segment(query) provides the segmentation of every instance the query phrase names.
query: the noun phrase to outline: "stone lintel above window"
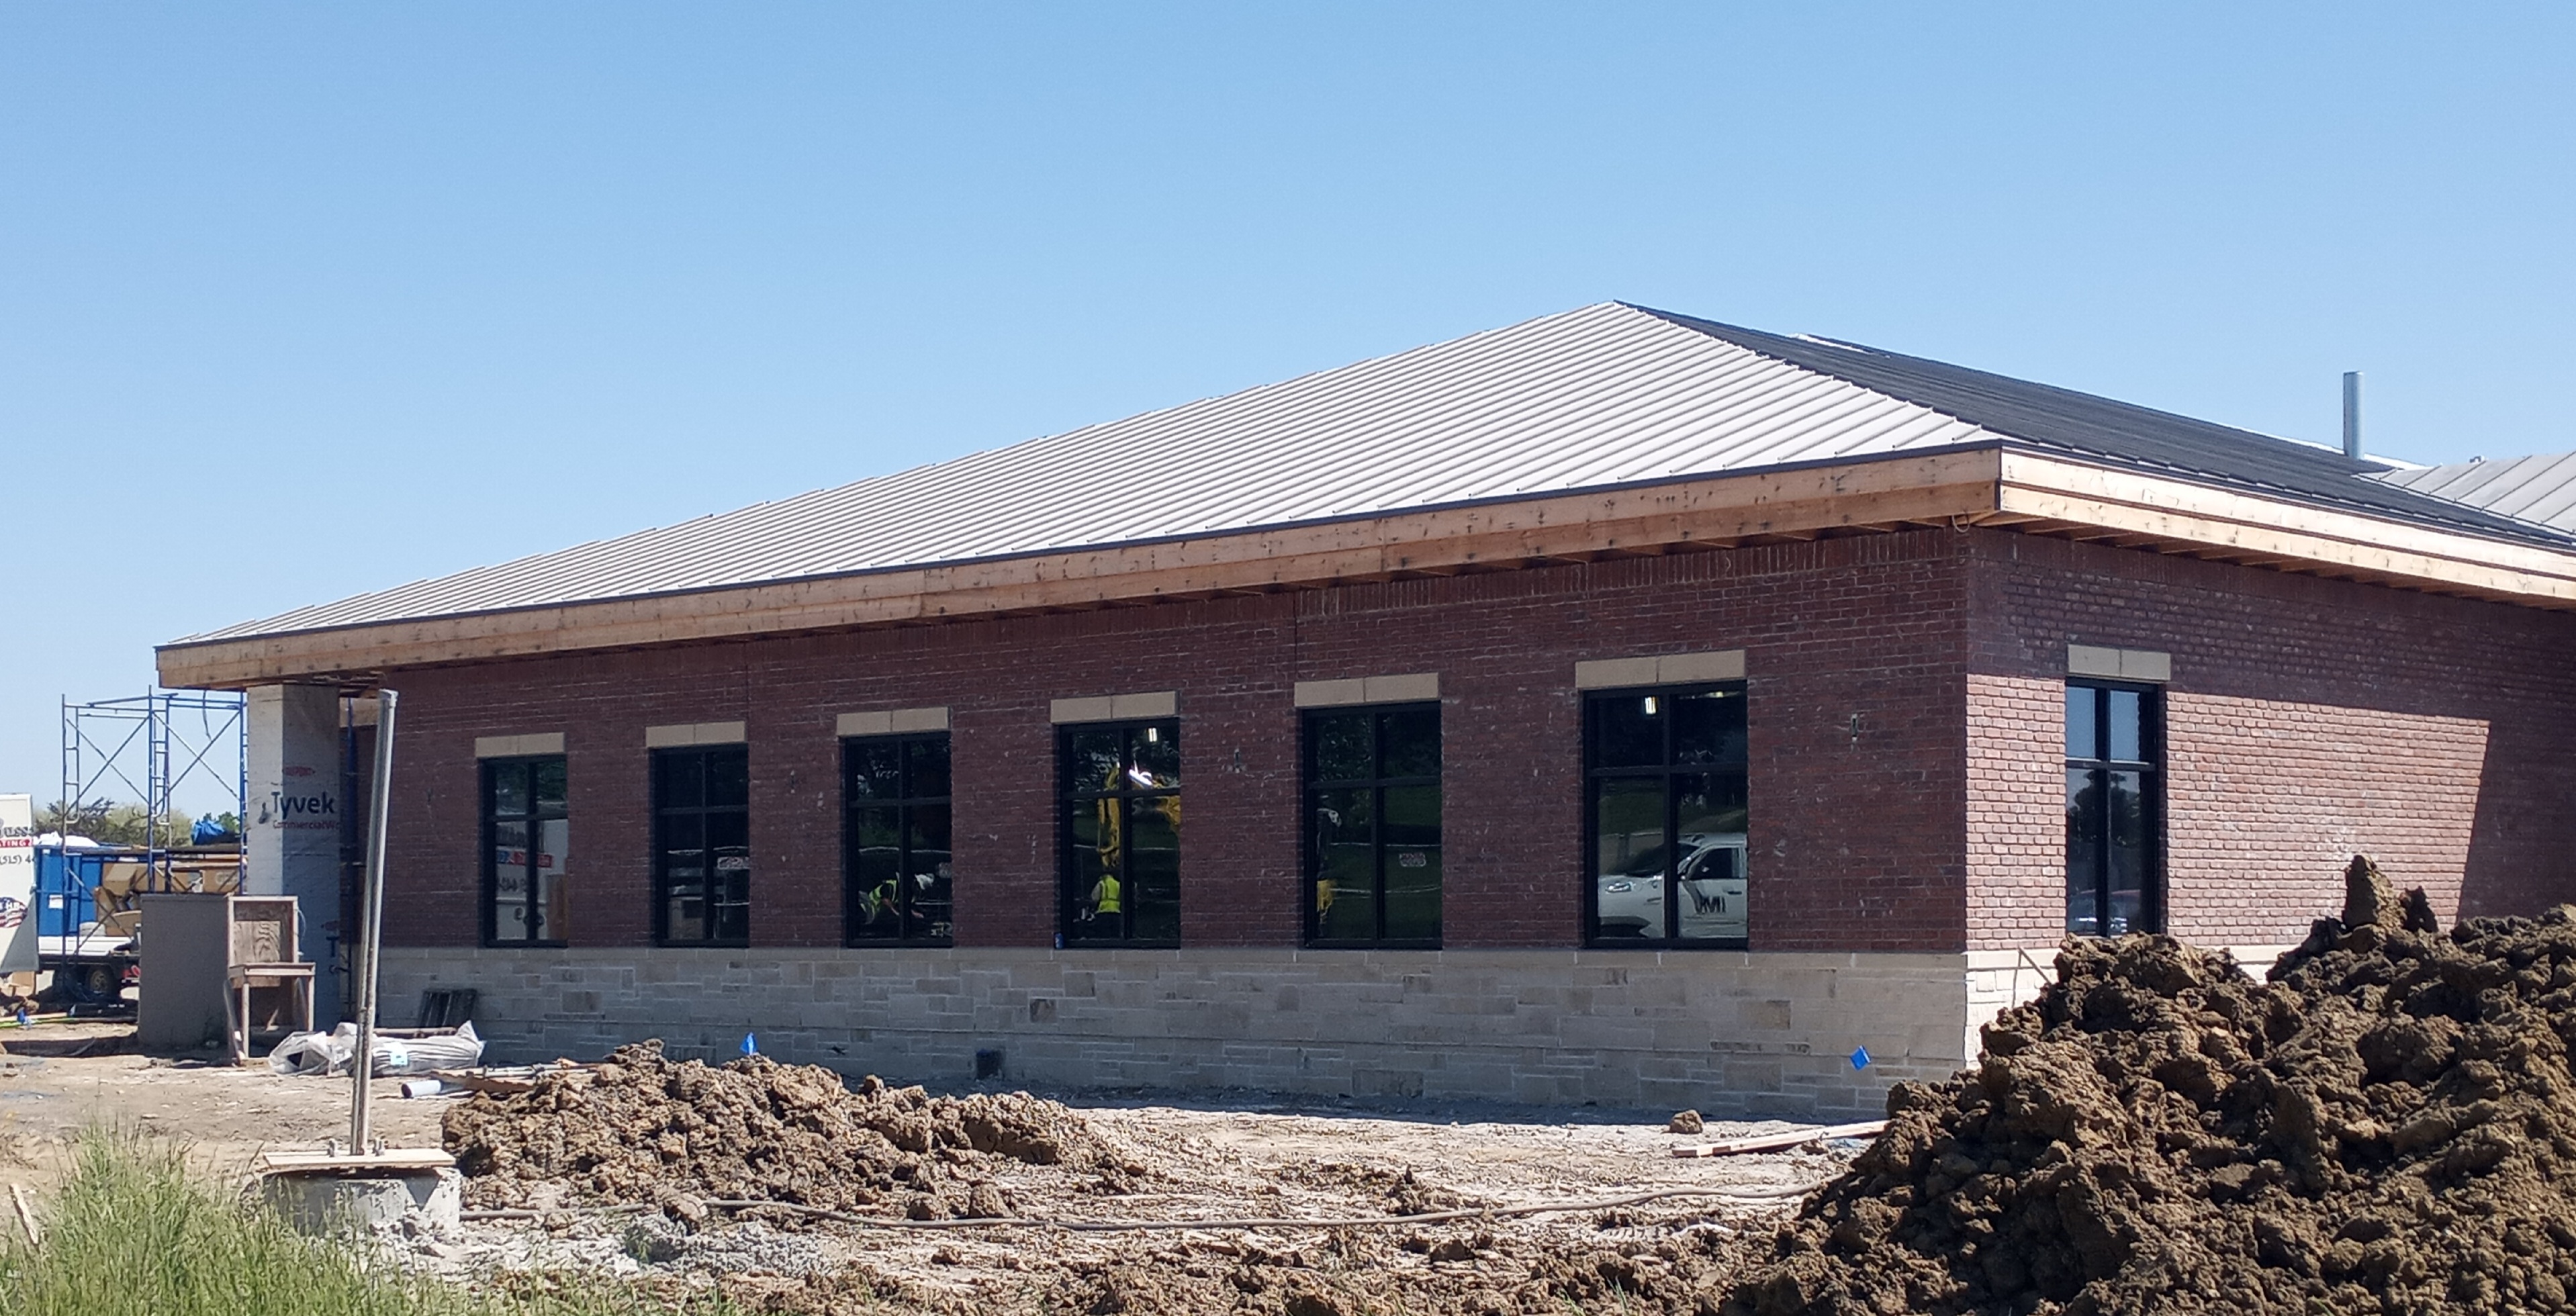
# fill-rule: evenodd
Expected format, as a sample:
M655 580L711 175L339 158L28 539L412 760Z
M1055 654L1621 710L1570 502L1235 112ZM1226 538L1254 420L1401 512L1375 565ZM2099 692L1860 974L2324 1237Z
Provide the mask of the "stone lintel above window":
M1177 691L1162 691L1106 696L1055 699L1051 701L1051 722L1057 724L1168 718L1177 716Z
M865 712L841 713L836 720L836 732L841 738L945 731L950 729L950 709L946 706L937 706Z
M645 743L648 748L670 748L747 743L747 723L742 721L650 726L645 729Z
M1582 661L1575 665L1575 688L1583 690L1699 684L1743 680L1746 672L1746 650L1735 649L1632 658Z
M561 732L476 737L474 744L476 759L561 755L566 753L566 735Z
M2068 644L2067 672L2073 676L2150 683L2168 683L2171 679L2171 656L2165 652Z
M1296 682L1293 693L1295 707L1310 708L1389 703L1437 701L1440 696L1439 673L1432 672Z

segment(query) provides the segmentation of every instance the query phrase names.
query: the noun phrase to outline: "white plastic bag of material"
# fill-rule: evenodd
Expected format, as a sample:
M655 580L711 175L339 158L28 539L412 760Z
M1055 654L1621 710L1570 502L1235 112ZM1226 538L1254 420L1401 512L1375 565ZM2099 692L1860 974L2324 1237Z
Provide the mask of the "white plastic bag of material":
M478 1064L485 1046L469 1021L451 1032L399 1037L376 1035L369 1072L376 1077L424 1074L435 1071L470 1068ZM356 1048L356 1026L343 1022L329 1033L297 1032L282 1040L269 1056L271 1071L281 1074L308 1075L345 1075Z
M273 1072L283 1075L331 1075L345 1072L354 1046L354 1026L344 1025L333 1033L297 1032L289 1034L269 1054L268 1063Z
M391 1038L380 1036L375 1040L374 1057L371 1073L378 1076L425 1074L437 1071L471 1068L478 1065L485 1045L469 1021L452 1031L426 1036Z

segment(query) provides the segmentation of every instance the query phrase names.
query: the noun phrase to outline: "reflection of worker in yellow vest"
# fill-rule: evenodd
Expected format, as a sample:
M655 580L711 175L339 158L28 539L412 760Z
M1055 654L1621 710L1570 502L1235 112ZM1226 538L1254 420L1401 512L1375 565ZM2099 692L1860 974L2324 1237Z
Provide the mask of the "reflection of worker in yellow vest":
M1095 801L1096 851L1103 873L1085 898L1087 906L1077 917L1085 922L1097 915L1116 916L1123 914L1123 885L1114 874L1120 869L1124 848L1125 806L1127 802L1114 795L1105 795ZM1120 791L1132 783L1150 788L1169 785L1165 781L1112 762L1101 785L1105 791ZM1135 805L1162 815L1176 834L1180 825L1180 800L1177 793L1134 800Z
M1086 919L1099 915L1116 916L1123 912L1121 883L1115 876L1104 874L1096 883L1087 897L1089 908L1082 916Z
M1329 854L1335 847L1342 818L1341 811L1318 805L1316 813L1315 851L1318 855ZM1319 929L1328 919L1336 894L1336 883L1331 876L1320 871L1314 880L1315 909Z
M881 921L892 921L899 917L897 906L899 891L898 878L888 877L874 889L864 894L862 899L865 921L872 926Z

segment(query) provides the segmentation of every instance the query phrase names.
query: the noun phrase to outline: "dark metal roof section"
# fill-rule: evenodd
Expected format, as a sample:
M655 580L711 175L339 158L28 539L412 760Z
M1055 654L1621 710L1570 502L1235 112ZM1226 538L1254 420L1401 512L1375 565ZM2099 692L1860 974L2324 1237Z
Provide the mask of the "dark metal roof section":
M2576 543L2576 536L2377 479L2393 469L2385 463L2351 459L2338 452L2078 392L1854 344L1761 332L1642 306L1637 309L1740 347L1953 416L2032 446L2221 487L2229 487L2331 508L2560 548Z

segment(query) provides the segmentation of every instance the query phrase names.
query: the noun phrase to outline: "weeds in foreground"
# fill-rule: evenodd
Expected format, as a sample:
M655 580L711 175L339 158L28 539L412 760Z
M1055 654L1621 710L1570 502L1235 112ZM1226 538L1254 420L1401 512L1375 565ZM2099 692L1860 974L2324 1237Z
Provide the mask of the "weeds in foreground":
M362 1267L354 1250L296 1233L273 1213L237 1200L189 1172L179 1150L126 1135L93 1131L73 1144L71 1173L44 1214L41 1246L32 1246L13 1229L0 1253L0 1316L474 1316L643 1316L684 1311L713 1316L720 1307L675 1307L631 1286L613 1282L522 1284L507 1292L475 1292L388 1266Z

